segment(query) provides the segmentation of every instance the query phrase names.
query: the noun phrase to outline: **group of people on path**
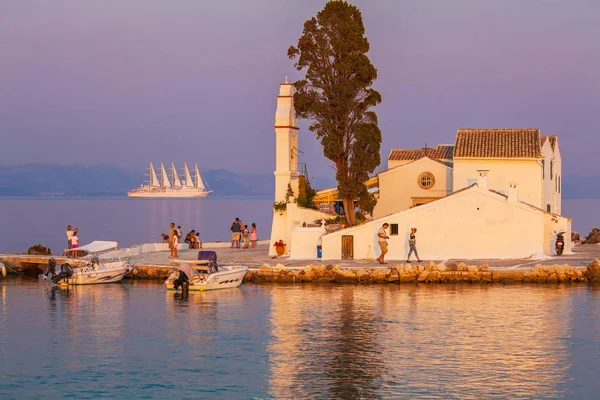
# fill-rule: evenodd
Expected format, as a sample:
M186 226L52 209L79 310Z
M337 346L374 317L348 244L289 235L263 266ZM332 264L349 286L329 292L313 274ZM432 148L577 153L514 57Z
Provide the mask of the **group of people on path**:
M178 258L178 245L180 244L183 234L181 226L177 226L175 229L175 223L171 222L169 229L169 234L162 233L161 236L163 243L168 243L170 252L169 258ZM187 243L190 249L202 249L202 243L200 240L200 234L194 230L189 231L184 238L184 243Z
M386 230L390 227L388 223L384 223L377 233L378 238L378 242L381 250L381 254L376 260L381 264L387 264L385 261L385 255L388 251L388 245L387 241L389 237ZM417 228L411 228L411 232L408 239L409 251L407 258L407 262L410 263L410 258L413 253L417 259L418 263L422 261L419 257L416 247L416 236Z
M251 223L251 229L246 225L238 218L236 217L231 226L230 229L232 233L231 248L240 248L241 239L243 239L243 248L248 250L250 241L250 248L255 248L257 240L257 230L256 223Z
M73 228L72 228L71 224L67 225L66 233L68 242L67 249L74 249L79 247L78 229L77 227Z

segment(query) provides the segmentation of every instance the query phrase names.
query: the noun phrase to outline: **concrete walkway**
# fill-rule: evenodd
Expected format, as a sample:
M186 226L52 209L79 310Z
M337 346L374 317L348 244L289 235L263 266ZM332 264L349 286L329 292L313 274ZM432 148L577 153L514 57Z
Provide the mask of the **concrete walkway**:
M388 260L388 265L381 265L376 260L369 261L357 260L353 261L343 260L291 260L288 256L272 257L268 255L269 248L267 244L262 244L253 249L232 249L228 247L222 247L213 249L207 248L202 250L213 250L217 252L218 264L240 264L247 265L251 268L258 268L265 264L272 266L282 264L289 268L303 268L308 265L334 264L344 268L388 268L393 265L406 264L406 260ZM560 256L554 256L536 260L532 259L489 259L471 260L461 259L439 260L424 260L421 264L431 261L438 263L464 263L468 265L477 265L488 264L491 269L501 270L522 269L529 269L538 264L546 265L567 264L573 267L586 267L595 258L600 258L600 245L576 245L573 250L573 254ZM141 256L131 258L132 263L138 265L148 265L165 266L169 265L169 253L165 251L145 254ZM199 250L181 250L177 258L195 260ZM418 264L414 261L413 265Z

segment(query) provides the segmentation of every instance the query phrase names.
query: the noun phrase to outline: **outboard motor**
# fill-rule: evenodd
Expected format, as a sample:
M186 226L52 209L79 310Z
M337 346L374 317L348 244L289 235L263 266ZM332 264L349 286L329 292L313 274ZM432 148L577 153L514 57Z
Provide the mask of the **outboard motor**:
M562 255L562 254L564 250L564 232L560 231L562 232L557 233L557 236L555 244L555 250L557 255Z
M179 274L177 278L173 281L174 289L178 289L180 286L184 291L188 289L189 285L189 279L188 277L183 271L179 270Z
M50 278L54 278L56 275L56 269L55 271L56 265L56 261L54 258L50 258L48 262L48 268L42 275L44 280L47 280L50 275Z
M73 270L69 264L67 263L61 265L61 272L57 275L52 278L52 282L56 284L57 283L64 279L70 278L73 274Z

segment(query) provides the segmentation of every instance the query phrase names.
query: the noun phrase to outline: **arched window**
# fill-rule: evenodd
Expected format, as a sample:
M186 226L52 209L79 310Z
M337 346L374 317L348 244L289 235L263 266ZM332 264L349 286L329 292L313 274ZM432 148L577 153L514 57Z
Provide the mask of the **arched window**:
M433 174L429 172L424 172L419 175L418 180L418 185L422 188L427 190L434 186L435 182L435 179Z

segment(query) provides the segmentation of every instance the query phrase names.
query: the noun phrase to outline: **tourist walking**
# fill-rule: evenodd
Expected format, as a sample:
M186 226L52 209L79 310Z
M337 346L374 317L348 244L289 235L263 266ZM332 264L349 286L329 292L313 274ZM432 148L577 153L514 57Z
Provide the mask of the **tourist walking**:
M71 248L71 244L72 230L72 226L69 224L66 229L66 234L68 242L67 249L69 249Z
M408 245L409 243L409 250L410 248L407 258L407 262L411 263L410 262L410 258L412 253L414 252L415 256L417 257L417 261L420 262L422 261L419 257L416 247L416 235L417 229L415 228L411 228L411 232L409 238Z
M389 239L389 236L387 234L387 229L390 225L388 223L384 223L377 233L378 238L378 242L381 250L381 254L377 259L377 261L381 264L386 264L384 259L385 255L388 251L388 246L387 239Z
M250 235L251 247L254 248L256 247L257 237L257 230L256 223L252 223L252 226Z
M174 256L173 245L173 236L176 235L175 224L172 222L170 225L169 231L169 235L168 240L170 253L169 258L171 258Z
M230 228L230 229L232 233L232 237L231 248L235 248L233 247L240 248L240 238L242 229L242 225L240 219L236 217Z

